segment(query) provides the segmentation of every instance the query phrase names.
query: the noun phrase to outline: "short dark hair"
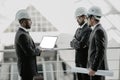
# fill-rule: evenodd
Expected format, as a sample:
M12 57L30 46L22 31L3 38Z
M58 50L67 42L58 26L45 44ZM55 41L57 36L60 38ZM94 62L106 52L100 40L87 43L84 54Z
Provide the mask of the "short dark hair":
M25 20L29 20L30 19L23 18L19 20L19 23L21 23Z
M101 18L101 16L100 16L88 15L88 18L96 17ZM96 22L99 22L101 20L95 19Z

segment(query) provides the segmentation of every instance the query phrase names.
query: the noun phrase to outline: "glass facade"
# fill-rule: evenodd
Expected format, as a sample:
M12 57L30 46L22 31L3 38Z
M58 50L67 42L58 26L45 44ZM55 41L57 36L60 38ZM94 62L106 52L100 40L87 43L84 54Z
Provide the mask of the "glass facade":
M32 6L28 6L26 9L29 13L30 17L31 15L32 21L32 27L30 31L33 32L51 32L58 31L52 24L52 23L45 18L42 14L31 5ZM13 21L10 25L4 32L16 32L17 28L18 30L19 23L15 21Z

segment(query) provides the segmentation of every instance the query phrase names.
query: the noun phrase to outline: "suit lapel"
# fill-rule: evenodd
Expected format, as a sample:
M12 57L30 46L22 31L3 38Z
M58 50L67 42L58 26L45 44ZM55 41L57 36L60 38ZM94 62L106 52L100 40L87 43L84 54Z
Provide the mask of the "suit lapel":
M89 41L89 45L95 35L95 33L98 28L99 26L100 28L100 24L98 24L94 29L94 31L93 29L90 35Z
M31 36L28 34L28 35L30 39L30 43L33 44L34 48L35 46L35 44Z
M19 29L21 30L26 34L27 34L30 42L33 46L34 48L35 46L35 44L29 33L30 32L27 32L21 28Z

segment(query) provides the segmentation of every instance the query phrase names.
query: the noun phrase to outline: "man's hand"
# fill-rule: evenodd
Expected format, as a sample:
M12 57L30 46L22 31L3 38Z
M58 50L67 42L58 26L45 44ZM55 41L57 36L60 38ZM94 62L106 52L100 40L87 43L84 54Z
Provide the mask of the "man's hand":
M91 76L95 76L95 71L91 69L89 69L89 71L88 75Z
M38 46L38 48L40 51L41 52L47 51L46 50Z
M70 46L75 49L79 49L80 47L79 41L75 39L74 39L70 42Z
M70 45L73 49L74 48L73 41L74 40L70 41Z
M45 51L46 50L41 48L41 47L38 46L35 48L39 49L40 53Z

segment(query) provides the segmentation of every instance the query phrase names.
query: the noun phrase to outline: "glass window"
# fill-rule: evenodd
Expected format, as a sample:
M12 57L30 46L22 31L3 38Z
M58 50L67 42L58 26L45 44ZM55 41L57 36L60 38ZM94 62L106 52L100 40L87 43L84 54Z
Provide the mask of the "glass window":
M105 30L109 30L112 26L112 24L104 17L102 17L100 23L101 21L101 23L105 29Z
M110 7L113 7L119 11L120 11L120 0L109 0L110 4L114 5Z
M110 6L104 1L106 0L90 0L90 1L92 5L99 6L102 10L103 14L105 14L109 12L110 10Z
M118 15L110 15L106 17L108 18L108 19L113 25L115 27L120 31L120 26L119 28L120 24L120 16Z

